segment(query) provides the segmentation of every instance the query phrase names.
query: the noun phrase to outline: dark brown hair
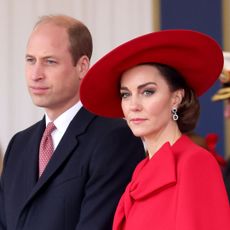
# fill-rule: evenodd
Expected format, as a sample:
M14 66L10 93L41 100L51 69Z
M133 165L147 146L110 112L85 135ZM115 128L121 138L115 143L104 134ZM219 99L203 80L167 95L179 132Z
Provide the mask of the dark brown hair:
M168 84L169 88L173 92L179 89L184 89L184 96L180 105L178 106L177 111L179 118L177 122L179 128L182 133L187 133L193 131L196 126L200 113L200 104L198 99L194 91L187 83L183 77L178 71L171 67L166 65L155 63L151 63L149 64L155 67L156 67L162 76Z
M72 56L73 63L75 66L81 56L85 55L90 59L92 55L92 51L93 47L91 34L88 28L80 21L74 18L64 15L44 15L46 16L42 16L36 24L34 28L35 30L37 26L47 23L52 23L56 25L61 27L66 28L69 38L70 48L69 48L71 56Z

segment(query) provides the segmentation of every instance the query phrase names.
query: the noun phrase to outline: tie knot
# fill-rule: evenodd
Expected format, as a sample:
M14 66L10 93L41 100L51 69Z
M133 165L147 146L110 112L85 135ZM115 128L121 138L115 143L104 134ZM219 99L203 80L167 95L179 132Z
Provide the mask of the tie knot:
M49 122L45 130L44 135L48 136L49 135L53 132L56 128L53 122Z

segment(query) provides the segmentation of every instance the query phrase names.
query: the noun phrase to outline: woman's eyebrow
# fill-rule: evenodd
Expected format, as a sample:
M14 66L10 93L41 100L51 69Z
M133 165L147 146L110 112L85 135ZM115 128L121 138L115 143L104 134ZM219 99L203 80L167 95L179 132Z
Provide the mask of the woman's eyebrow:
M140 89L145 87L149 85L156 85L154 86L158 85L154 82L148 82L143 84L142 84L137 87L137 89ZM128 87L124 86L121 86L120 89L123 90L128 90Z

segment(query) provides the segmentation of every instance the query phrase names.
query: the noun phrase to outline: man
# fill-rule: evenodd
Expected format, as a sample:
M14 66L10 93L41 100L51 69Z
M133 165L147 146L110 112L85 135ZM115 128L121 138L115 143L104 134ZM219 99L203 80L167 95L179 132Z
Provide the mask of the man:
M132 172L137 163L144 157L144 150L141 140L135 138L123 120L102 118L92 114L82 107L79 97L79 88L82 80L89 68L89 61L92 50L92 41L90 33L84 24L70 17L61 15L42 17L33 30L27 44L25 70L28 89L34 104L45 109L45 117L40 121L27 129L16 134L9 143L5 156L0 191L0 229L17 230L111 230L113 215L121 194L130 179ZM47 148L54 151L50 160L40 158L44 155L42 136L46 126L50 122L54 123L52 134L49 134L45 142L50 144ZM47 165L43 164L45 160L49 161Z

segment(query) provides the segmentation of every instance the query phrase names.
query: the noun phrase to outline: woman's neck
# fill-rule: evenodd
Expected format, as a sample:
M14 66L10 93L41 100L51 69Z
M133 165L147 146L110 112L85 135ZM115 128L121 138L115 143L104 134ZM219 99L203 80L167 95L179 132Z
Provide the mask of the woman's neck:
M148 137L145 137L143 138L146 146L147 151L149 155L149 158L152 158L155 153L167 142L169 142L171 146L180 138L182 134L181 133L177 125L176 125L171 129L164 129Z

